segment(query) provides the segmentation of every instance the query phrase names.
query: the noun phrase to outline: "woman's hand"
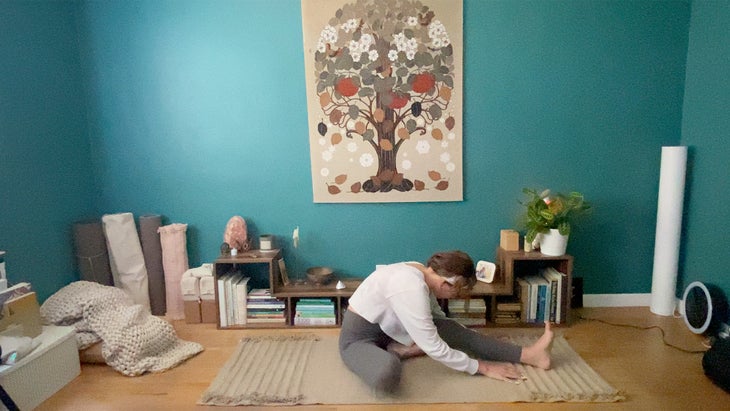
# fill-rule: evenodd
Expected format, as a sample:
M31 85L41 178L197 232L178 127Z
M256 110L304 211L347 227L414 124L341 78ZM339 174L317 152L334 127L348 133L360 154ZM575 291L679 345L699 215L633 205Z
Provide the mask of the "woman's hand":
M491 378L504 381L520 383L527 378L516 368L515 364L504 362L495 362L478 360L479 365L477 371L478 373Z

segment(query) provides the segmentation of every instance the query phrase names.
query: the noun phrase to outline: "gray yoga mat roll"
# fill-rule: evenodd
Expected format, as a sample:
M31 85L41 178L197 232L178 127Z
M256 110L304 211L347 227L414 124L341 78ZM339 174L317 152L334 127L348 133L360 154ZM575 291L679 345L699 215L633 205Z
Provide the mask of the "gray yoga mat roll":
M101 220L85 220L74 223L73 228L73 233L76 258L81 280L96 282L105 285L113 285L113 277L111 271L107 248L106 241L103 231Z
M151 313L154 315L165 315L166 311L166 294L164 272L162 260L162 249L158 230L161 225L161 215L144 215L139 217L139 228L141 245L148 276L148 283Z

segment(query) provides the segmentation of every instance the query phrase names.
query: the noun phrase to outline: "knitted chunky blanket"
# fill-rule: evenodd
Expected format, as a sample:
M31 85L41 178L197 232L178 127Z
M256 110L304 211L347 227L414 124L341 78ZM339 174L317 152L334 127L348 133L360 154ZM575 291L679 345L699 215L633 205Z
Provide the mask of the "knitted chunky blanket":
M47 299L40 308L44 324L75 326L78 346L80 350L102 340L102 355L108 365L127 376L136 376L148 372L161 372L174 367L203 350L203 346L195 342L187 342L178 338L171 324L160 318L152 315L140 305L134 304L129 296L119 288L86 281L77 281L66 286Z

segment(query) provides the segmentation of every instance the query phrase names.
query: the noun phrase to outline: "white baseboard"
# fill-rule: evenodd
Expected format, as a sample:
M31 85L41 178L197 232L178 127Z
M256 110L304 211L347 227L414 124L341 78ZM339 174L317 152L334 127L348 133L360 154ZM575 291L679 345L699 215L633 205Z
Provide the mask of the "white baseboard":
M583 305L586 307L616 307L651 306L651 296L650 292L645 294L585 294L583 297Z

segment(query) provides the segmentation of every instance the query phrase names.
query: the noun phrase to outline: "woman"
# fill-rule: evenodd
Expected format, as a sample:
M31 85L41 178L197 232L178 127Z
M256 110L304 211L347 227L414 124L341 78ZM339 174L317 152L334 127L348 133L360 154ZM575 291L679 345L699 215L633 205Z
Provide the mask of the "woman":
M425 354L451 368L471 374L481 374L495 379L518 382L524 379L514 364L518 362L546 369L550 367L550 346L553 336L549 323L545 325L545 332L536 343L528 347L521 347L483 335L447 318L437 303L437 299L448 299L466 295L476 281L474 263L466 253L460 251L439 252L430 257L426 265L415 262L398 263L379 267L363 281L349 300L348 310L344 314L339 343L341 357L346 366L371 387L382 392L392 392L398 387L402 368L401 360L417 355ZM470 358L465 352L471 352L476 358Z

